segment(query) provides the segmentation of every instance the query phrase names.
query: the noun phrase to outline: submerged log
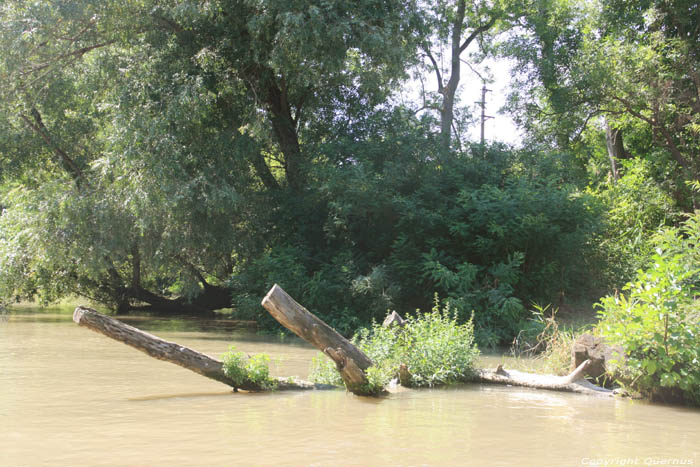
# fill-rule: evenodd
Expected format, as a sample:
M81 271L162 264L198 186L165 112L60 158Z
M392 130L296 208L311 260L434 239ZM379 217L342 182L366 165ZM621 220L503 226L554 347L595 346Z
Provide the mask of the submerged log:
M587 369L591 364L591 360L586 360L577 367L572 373L567 376L544 375L527 373L514 370L505 371L500 365L496 370L487 370L485 369L477 370L475 380L479 382L493 384L500 384L566 392L570 392L600 396L612 396L614 392L608 389L602 388L591 383L584 378L585 373Z
M79 306L75 310L73 316L73 322L133 347L145 353L154 358L176 364L201 375L238 389L250 391L261 391L267 389L250 380L235 384L223 371L223 363L219 360L181 345L167 341L86 307ZM333 388L333 386L312 383L289 378L276 378L276 389L282 390L325 389Z
M373 363L364 353L320 319L311 313L298 303L281 288L275 284L262 301L262 305L278 322L315 347L320 350L335 362L336 367L348 390L358 395L369 395L367 380L365 372Z

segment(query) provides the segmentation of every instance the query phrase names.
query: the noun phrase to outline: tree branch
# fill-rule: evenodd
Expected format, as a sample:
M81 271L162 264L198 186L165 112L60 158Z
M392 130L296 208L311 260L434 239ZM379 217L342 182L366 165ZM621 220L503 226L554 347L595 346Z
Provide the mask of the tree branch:
M465 40L460 47L460 55L469 46L478 35L486 31L492 27L495 23L497 19L497 16L493 16L485 25L480 26L471 33Z
M71 57L80 58L85 54L93 50L104 47L108 46L116 42L116 40L112 40L90 46L84 47L80 49L62 54L55 57L49 62L33 67L31 69L20 72L20 75L26 75L34 73L40 71L49 67L53 64L62 59Z
M670 151L673 158L679 165L685 169L690 169L690 165L686 159L682 154L675 143L671 134L665 126L659 123L658 119L650 118L645 116L638 111L634 110L631 102L618 96L612 96L613 99L623 104L629 114L649 124L652 128L654 130L658 131L664 138L666 148ZM654 110L657 115L659 112L658 108Z
M438 92L442 94L443 86L443 82L439 67L436 60L435 59L429 50L427 49L428 48L424 49L427 56L429 58L433 65L434 70L437 76L438 86Z
M82 171L75 162L69 157L67 153L56 144L51 137L48 130L45 126L41 117L41 116L36 108L32 108L31 111L32 119L22 113L20 116L44 141L54 152L59 158L66 169L77 184L79 184L86 181Z

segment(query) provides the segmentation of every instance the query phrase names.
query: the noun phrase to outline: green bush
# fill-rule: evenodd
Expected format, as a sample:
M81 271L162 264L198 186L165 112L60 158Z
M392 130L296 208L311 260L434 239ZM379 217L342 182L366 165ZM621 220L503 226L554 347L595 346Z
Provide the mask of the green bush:
M529 317L523 302L535 300L552 301L556 298L583 293L588 289L590 240L600 227L597 204L591 196L581 194L573 184L565 184L555 176L532 177L528 174L503 173L470 186L468 175L436 175L433 184L428 183L401 206L400 230L389 261L389 267L399 282L402 298L419 304L434 291L447 298L465 321L474 310L474 323L480 345L510 342ZM517 154L511 154L512 164L517 165Z
M235 346L231 346L226 354L222 356L224 374L232 380L236 386L241 386L247 383L255 385L262 389L274 389L276 386L276 382L269 374L269 367L270 357L265 354L258 354L251 357L247 357L241 352L236 351Z
M655 253L650 259L650 266L644 270L638 270L636 278L623 287L625 293L618 296L607 296L600 301L600 322L597 328L607 339L624 347L627 357L626 365L620 365L622 373L622 382L631 388L654 399L681 400L700 405L700 212L696 212L679 227L662 230L654 237Z
M393 378L398 377L400 364L405 364L411 375L411 386L419 387L449 384L469 380L473 371L473 363L479 352L474 343L474 330L471 320L463 324L459 324L457 317L447 302L442 309L436 298L434 309L430 313L409 315L403 327L383 327L375 322L371 327L362 329L352 340L374 363L367 374L371 387L376 391L384 387ZM320 357L314 360L311 378L318 382L338 384L339 380L334 364L328 359Z
M236 317L258 320L264 329L278 327L258 306L264 294L275 282L344 336L382 317L386 309L409 310L430 308L434 291L449 300L461 323L468 321L474 311L475 336L481 345L495 345L511 341L529 317L524 304L533 300L546 302L587 291L590 266L591 239L600 229L598 202L593 196L584 194L566 170L572 163L562 155L525 153L496 145L459 153L425 154L427 145L420 137L420 130L412 129L390 141L382 135L371 141L337 141L318 147L328 162L313 166L317 188L303 195L274 200L283 207L270 211L275 216L255 220L266 227L257 238L266 240L267 247L238 260L229 281ZM330 162L347 152L341 170Z

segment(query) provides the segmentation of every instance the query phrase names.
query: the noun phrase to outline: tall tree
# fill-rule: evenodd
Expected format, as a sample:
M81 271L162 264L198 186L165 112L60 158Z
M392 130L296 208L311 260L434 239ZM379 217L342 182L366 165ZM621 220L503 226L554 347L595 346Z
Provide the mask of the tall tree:
M429 62L429 67L437 80L437 91L441 98L437 106L440 114L440 137L444 147L449 147L453 131L456 96L462 75L461 73L463 57L471 45L485 33L493 28L497 21L505 15L500 5L489 2L467 2L467 0L441 0L430 5L426 12L426 26L434 31L432 39L422 43L422 49ZM449 65L446 69L441 64L443 60L441 48L444 43L448 49L447 58Z

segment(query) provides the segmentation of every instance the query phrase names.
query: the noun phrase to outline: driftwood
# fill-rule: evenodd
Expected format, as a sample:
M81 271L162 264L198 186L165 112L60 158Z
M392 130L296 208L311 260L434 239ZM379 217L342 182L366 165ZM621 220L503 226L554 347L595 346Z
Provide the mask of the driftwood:
M477 370L475 380L484 383L526 387L537 389L541 389L577 393L600 396L609 396L613 395L613 391L608 389L602 388L591 383L584 378L586 370L591 364L591 360L586 360L577 367L572 373L567 376L541 375L537 374L526 373L514 370L505 371L500 364L496 370Z
M110 317L89 308L80 306L75 309L73 316L73 321L80 325L136 348L154 358L167 361L183 367L201 375L233 387L235 390L260 391L266 389L251 381L236 384L224 373L222 362L209 356L178 344L167 341ZM276 378L277 390L330 389L334 386L311 383L290 378Z
M320 319L308 311L285 292L282 288L275 284L262 301L262 305L278 322L315 347L320 350L335 362L336 367L348 390L359 395L368 395L366 371L373 363L364 353Z

